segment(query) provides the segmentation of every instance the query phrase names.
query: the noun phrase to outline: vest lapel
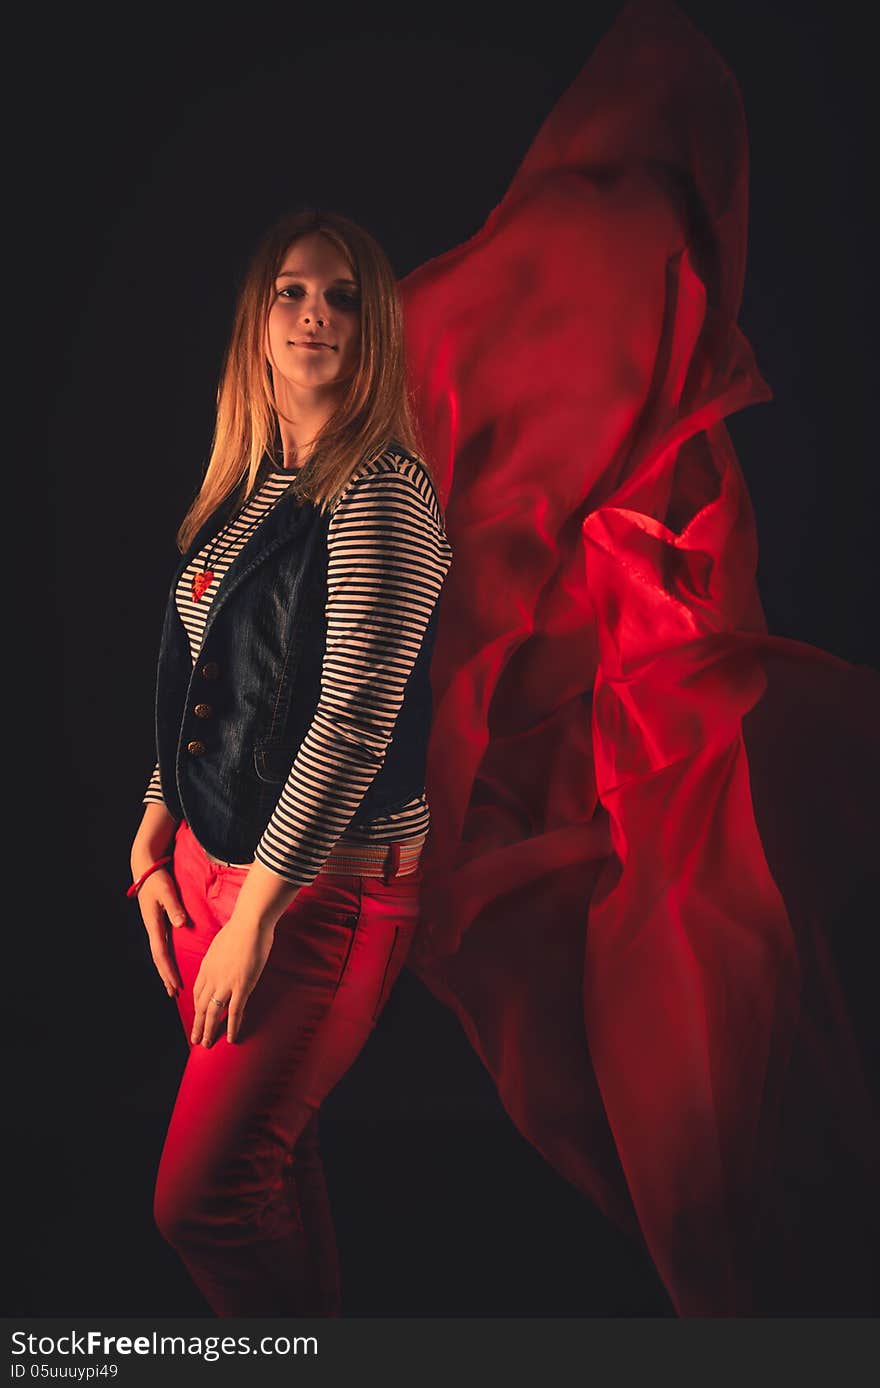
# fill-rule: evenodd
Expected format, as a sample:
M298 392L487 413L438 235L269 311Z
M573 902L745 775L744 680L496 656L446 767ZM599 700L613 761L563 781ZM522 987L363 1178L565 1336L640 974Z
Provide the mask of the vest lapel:
M271 511L258 525L225 573L215 593L211 606L211 613L227 598L247 572L264 558L275 548L293 536L306 522L306 516L317 510L309 501L297 505L292 494L286 494L279 499ZM240 507L239 489L237 488L202 524L187 549L180 557L171 582L170 595L174 597L181 576L196 554L217 535Z
M206 621L202 640L203 644L219 612L242 581L283 544L310 533L314 519L320 516L317 506L308 501L299 502L293 493L285 493L246 541L223 576L214 594ZM184 627L177 608L176 591L181 575L198 552L217 535L225 524L234 516L240 505L240 488L236 488L204 522L179 560L169 589L169 601L181 632Z
M274 552L283 545L304 538L310 533L315 518L318 514L317 508L308 501L300 502L289 492L281 498L245 543L222 578L214 595L206 622L204 634L205 639L218 615L233 593L248 576Z

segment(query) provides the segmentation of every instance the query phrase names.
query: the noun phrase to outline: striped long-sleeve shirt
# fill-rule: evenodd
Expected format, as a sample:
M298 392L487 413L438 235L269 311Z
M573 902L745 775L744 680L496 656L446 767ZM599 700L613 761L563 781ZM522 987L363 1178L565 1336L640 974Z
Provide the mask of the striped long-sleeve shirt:
M453 556L427 473L418 462L390 450L358 467L337 502L328 524L327 631L318 704L272 815L254 852L259 861L295 885L308 885L320 872L337 840L378 843L420 838L429 828L430 812L424 792L396 811L349 828L351 820L385 758L408 679ZM290 481L290 471L274 467L221 539L233 542L211 565L215 578L197 603L192 599L191 576L202 567L202 550L182 572L174 595L196 662L212 597L234 557ZM143 802L163 802L157 764Z

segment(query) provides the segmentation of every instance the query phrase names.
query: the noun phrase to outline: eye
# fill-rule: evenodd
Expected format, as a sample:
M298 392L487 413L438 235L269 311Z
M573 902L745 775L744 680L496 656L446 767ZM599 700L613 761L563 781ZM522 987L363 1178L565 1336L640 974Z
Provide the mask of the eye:
M356 310L359 306L360 300L357 291L339 290L330 290L327 295L328 302L333 303L346 310ZM290 301L302 298L305 293L303 286L298 284L289 284L284 286L277 291L277 297Z

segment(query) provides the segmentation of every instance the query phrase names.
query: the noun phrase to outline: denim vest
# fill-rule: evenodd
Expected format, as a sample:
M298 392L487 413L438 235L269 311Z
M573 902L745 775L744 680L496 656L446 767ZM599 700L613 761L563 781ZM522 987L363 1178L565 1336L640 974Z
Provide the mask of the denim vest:
M177 566L168 595L157 666L155 709L156 750L164 802L174 818L185 819L206 851L228 862L251 861L317 707L326 636L327 538L331 515L286 493L255 529L223 576L212 601L199 654L193 666L188 636L176 606L175 589L185 566L235 512L242 493L238 490L205 521ZM433 708L429 671L438 615L436 603L407 685L385 758L350 824L358 825L394 810L424 791L427 745Z

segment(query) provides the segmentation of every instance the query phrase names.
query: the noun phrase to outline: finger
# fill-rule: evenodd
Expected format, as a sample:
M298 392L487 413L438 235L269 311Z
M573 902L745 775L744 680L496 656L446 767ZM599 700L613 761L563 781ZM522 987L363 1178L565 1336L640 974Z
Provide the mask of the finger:
M204 1003L196 1000L193 1028L191 1034L191 1040L193 1044L199 1044L203 1035L206 1009Z
M194 1003L197 1009L201 1004L203 1007L206 991L206 984L204 968L204 961L202 961L193 984L193 995Z
M213 1036L213 1014L219 1010L211 1000L215 995L211 986L206 980L200 984L197 978L194 990L195 1012L193 1028L191 1038L194 1044L209 1044Z
M241 995L233 995L229 1004L227 1018L227 1040L230 1044L235 1042L239 1033L247 998Z
M142 915L147 932L151 940L157 943L165 940L166 936L167 924L161 905L156 901L152 900L144 905Z
M162 898L162 905L165 913L172 927L177 928L185 924L187 920L187 916L180 902L174 895L169 893L168 895Z
M213 998L209 996L206 1014L205 1026L202 1043L206 1048L210 1048L216 1038L217 1031L222 1022L222 1017L226 1004L220 1005Z
M183 985L174 955L167 943L167 939L163 939L158 948L153 954L156 966L164 982L175 992L181 991Z
M169 997L176 997L182 989L182 983L174 974L172 969L157 966L157 970Z
M167 928L164 921L160 925L153 923L147 927L151 954L154 964L169 994L173 997L183 986L176 963L168 943Z

